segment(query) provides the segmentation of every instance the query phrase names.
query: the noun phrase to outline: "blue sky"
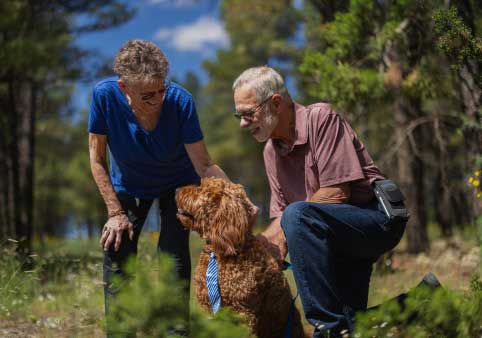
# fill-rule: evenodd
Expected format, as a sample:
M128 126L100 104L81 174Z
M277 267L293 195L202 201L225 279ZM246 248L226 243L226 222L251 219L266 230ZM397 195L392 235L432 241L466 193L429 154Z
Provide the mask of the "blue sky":
M153 41L162 49L170 61L170 74L181 80L187 72L191 71L198 75L202 81L206 81L207 77L201 66L203 60L215 57L218 48L229 46L229 39L224 29L223 23L219 17L219 0L141 0L136 2L137 13L130 21L121 26L104 31L82 35L78 40L77 44L82 47L97 50L102 57L111 58L116 54L122 44L128 39L139 38ZM90 92L94 83L79 84L73 103L76 108L86 108L90 99Z

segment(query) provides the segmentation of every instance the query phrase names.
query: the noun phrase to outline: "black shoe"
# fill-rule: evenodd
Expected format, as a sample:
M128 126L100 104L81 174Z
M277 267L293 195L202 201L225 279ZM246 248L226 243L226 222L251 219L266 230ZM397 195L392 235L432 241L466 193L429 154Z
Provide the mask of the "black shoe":
M435 275L431 272L429 272L424 276L422 280L417 286L417 288L423 286L425 286L431 289L436 289L440 287L442 287L441 284Z
M403 293L392 299L387 301L387 302L391 302L396 301L400 306L402 310L404 310L406 306L405 302L410 292L421 287L426 287L433 291L434 290L442 287L441 284L437 278L433 273L429 272L424 276L422 280L416 287L411 289L408 293ZM378 305L370 308L366 310L368 311L375 310L379 308L381 304Z

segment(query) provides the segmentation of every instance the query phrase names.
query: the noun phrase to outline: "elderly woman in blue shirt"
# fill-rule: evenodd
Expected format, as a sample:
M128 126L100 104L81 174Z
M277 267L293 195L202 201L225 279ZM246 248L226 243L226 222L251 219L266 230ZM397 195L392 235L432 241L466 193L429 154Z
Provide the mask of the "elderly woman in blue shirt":
M142 40L129 40L120 49L114 63L114 72L119 76L105 79L95 85L91 104L88 130L90 159L92 174L107 207L108 219L103 229L100 242L104 250L104 285L108 337L123 337L136 334L115 332L109 317L109 303L115 292L111 285L113 275L124 276L123 265L129 256L137 254L137 242L145 220L153 202L157 199L160 211L161 228L157 251L171 254L176 262L180 279L189 285L191 266L189 251L189 232L183 228L176 216L177 210L174 197L177 187L198 182L200 178L213 176L229 180L223 170L212 161L206 148L192 96L188 91L178 84L167 81L168 61L162 51L153 43ZM186 319L188 315L188 298L186 297ZM107 162L107 148L110 160L110 171ZM258 209L253 205L253 219Z

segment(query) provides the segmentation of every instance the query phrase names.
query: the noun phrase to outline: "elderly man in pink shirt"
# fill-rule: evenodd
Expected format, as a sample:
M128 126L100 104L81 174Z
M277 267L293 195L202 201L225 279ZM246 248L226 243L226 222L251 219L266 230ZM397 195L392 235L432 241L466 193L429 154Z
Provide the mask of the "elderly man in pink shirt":
M405 228L406 221L393 222L386 215L374 195L372 183L384 178L356 134L345 120L328 103L318 103L307 106L300 105L292 100L284 84L283 78L272 68L264 66L247 69L234 81L233 88L236 111L234 115L240 119L240 127L249 131L258 142L266 142L264 150L264 161L271 190L270 213L273 222L260 236L280 263L289 252L295 279L307 320L315 327L314 337L340 337L353 330L354 312L366 309L372 265L382 254L393 248L399 243Z

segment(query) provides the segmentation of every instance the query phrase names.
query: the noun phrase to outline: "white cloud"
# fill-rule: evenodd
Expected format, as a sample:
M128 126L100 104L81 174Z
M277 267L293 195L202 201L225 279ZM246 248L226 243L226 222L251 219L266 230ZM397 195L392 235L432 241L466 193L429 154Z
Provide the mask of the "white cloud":
M160 28L154 37L159 41L164 42L177 49L183 51L202 51L209 46L227 46L229 43L229 39L221 21L209 16L199 17L198 20L189 24L179 26L172 28ZM157 1L164 1L162 0L154 0Z

